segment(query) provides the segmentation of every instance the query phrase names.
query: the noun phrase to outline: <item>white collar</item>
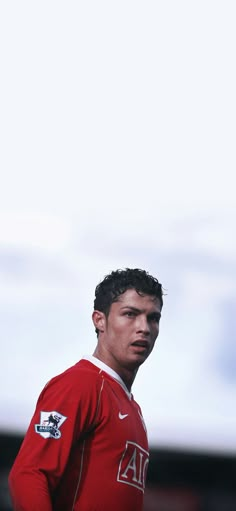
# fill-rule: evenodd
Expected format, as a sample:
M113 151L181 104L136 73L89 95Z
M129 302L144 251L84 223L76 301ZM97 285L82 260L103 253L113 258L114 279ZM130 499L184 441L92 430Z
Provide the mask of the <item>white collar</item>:
M99 359L93 356L93 355L90 355L82 357L83 359L88 361L107 373L120 384L130 399L132 398L132 395L127 388L125 384L119 375L112 369L106 364Z

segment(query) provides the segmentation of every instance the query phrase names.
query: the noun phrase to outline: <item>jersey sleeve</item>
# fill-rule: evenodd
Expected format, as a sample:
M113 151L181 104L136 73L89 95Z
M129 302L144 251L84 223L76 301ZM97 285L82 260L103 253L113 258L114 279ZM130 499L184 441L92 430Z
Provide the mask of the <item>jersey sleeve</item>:
M74 443L80 441L96 424L98 410L100 383L82 374L79 379L77 375L64 374L50 381L43 390L37 402L36 409L19 452L9 475L9 485L14 511L52 511L52 496L65 470Z

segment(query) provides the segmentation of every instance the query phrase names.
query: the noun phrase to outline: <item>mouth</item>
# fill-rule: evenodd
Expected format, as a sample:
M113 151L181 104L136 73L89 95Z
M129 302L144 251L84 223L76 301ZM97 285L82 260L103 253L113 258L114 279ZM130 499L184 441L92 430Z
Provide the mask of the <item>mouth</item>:
M147 341L142 340L138 340L134 342L131 345L131 346L136 348L136 349L140 350L144 351L143 350L147 351L149 349L149 345Z

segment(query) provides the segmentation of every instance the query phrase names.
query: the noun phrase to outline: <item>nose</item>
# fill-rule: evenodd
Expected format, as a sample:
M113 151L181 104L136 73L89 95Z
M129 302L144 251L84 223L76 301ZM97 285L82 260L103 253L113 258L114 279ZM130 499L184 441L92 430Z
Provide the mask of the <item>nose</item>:
M137 332L141 332L146 334L146 335L150 333L150 326L146 316L140 314L137 318Z

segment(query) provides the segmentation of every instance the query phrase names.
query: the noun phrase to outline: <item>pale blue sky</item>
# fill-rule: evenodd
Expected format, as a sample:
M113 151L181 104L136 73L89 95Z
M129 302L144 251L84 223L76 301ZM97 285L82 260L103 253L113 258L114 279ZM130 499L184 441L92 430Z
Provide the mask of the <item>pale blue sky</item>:
M152 444L236 451L236 401L235 306L236 287L235 190L233 179L235 168L236 102L235 49L236 45L235 24L236 7L234 1L158 1L128 2L42 2L37 5L31 2L8 2L1 6L0 20L1 54L1 113L0 260L0 314L2 357L1 429L25 429L32 413L38 393L49 378L94 349L96 340L90 317L96 284L110 270L120 267L143 267L158 277L167 290L159 340L154 353L138 373L133 390L143 409Z

